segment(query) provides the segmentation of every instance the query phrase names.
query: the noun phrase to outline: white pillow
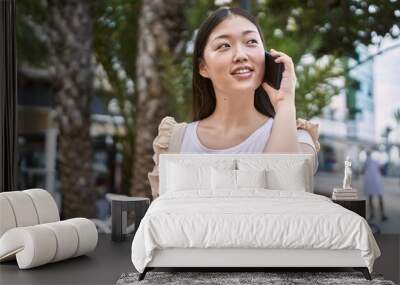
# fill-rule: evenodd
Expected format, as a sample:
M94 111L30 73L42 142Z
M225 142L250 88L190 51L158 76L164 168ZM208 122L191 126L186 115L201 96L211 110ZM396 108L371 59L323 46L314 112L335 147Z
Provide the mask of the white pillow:
M212 166L211 171L211 188L212 190L225 189L232 190L236 190L236 170L230 169L218 169Z
M207 190L211 191L211 168L213 167L219 169L235 169L236 163L235 159L214 159L216 160L204 159L179 158L172 160L166 162L165 169L166 173L165 180L165 191L203 190Z
M288 157L261 159L238 159L238 168L241 170L260 170L265 169L266 171L267 188L274 190L306 191L309 191L311 182L309 178L312 174L310 172L309 166L306 160L301 160L288 156Z
M268 189L277 190L300 191L307 192L307 178L306 165L303 163L294 165L288 172L277 169L271 169L267 170L267 181L268 181L267 185Z
M260 170L236 170L237 180L237 187L240 188L267 188L267 180L266 171L267 170L264 169Z
M173 163L169 163L167 171L168 175L167 179L166 184L167 191L181 191L197 189L210 189L211 185L210 168L209 166L192 166L188 167L184 165L180 164Z

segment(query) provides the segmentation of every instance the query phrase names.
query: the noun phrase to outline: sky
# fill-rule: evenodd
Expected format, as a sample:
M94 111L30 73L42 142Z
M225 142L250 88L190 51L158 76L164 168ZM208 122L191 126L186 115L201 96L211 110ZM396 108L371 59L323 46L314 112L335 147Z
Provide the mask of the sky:
M393 115L393 111L400 108L400 47L398 47L374 58L374 91L375 99L374 97L375 109L375 127L376 139L380 141L381 134L385 127L389 125L395 128L396 124ZM384 39L380 48L380 50L400 43L400 39L393 40L388 37ZM400 131L398 128L397 133L393 132L389 139L396 139L400 142ZM376 47L371 47L370 52L376 52Z

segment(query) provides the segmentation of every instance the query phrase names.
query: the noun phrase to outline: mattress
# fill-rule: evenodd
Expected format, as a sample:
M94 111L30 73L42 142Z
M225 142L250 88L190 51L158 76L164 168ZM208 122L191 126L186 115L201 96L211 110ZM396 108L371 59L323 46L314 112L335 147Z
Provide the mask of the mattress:
M359 250L366 266L372 272L374 261L381 254L369 226L364 218L332 202L329 198L312 193L296 191L270 190L259 188L236 191L227 191L210 192L191 190L166 193L154 200L140 224L132 243L131 254L133 265L141 273L153 258L156 250L176 248L183 249L224 249L321 249L344 250Z

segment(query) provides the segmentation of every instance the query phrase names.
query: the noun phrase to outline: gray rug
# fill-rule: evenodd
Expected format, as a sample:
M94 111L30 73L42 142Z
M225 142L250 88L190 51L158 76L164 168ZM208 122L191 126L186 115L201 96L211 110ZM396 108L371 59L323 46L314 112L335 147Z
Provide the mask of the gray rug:
M138 281L139 273L132 273L122 274L116 284L121 285L146 284L155 284L159 285L166 284L178 285L195 284L211 284L215 285L220 284L227 285L236 284L240 285L247 284L269 284L273 285L316 284L340 285L351 284L376 284L395 285L395 283L384 279L382 275L372 274L372 281L366 280L361 272L163 272L150 271L146 275L144 280Z

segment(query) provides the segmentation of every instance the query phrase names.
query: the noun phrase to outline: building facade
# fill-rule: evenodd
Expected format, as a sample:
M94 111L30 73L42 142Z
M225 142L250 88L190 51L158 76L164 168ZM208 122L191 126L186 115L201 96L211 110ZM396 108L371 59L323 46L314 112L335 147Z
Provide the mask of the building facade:
M349 87L343 89L341 93L333 97L331 103L325 107L320 117L314 118L311 120L320 124L320 134L321 150L319 156L320 166L320 170L329 171L341 171L344 166L344 160L349 156L353 162L353 168L357 174L361 169L362 159L360 155L365 148L375 148L377 143L375 139L375 125L374 92L373 59L372 59L351 69L344 80L339 80L338 84L344 86L345 84ZM365 60L369 55L367 48L363 46L359 46L357 50L359 57L359 61ZM348 67L356 66L357 62L352 59L348 59Z

